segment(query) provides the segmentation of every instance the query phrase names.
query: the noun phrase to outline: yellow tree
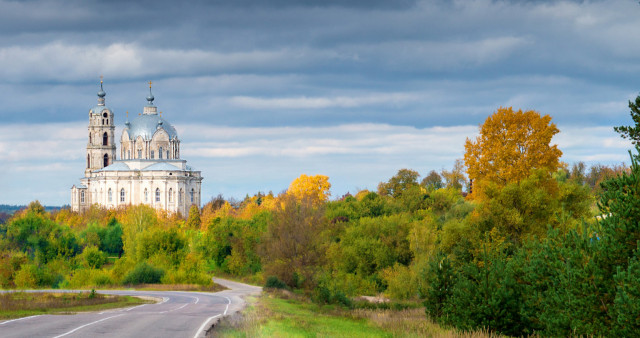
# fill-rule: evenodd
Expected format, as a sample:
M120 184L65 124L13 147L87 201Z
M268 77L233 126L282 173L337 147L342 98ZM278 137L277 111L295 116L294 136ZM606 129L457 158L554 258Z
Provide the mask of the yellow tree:
M299 200L308 198L315 202L324 202L329 198L331 185L328 180L329 180L328 176L321 175L309 176L302 174L291 183L287 191L287 193L295 197Z
M472 190L473 196L478 197L483 196L482 189L488 184L494 184L501 188L511 182L518 182L528 177L534 169L543 169L550 173L555 172L560 166L559 158L563 153L554 145L550 145L552 137L559 132L555 124L551 122L551 117L547 115L541 116L538 112L530 110L524 112L520 110L514 112L511 107L505 108L501 107L480 126L480 136L474 141L466 139L464 160L467 168L467 173L473 184Z

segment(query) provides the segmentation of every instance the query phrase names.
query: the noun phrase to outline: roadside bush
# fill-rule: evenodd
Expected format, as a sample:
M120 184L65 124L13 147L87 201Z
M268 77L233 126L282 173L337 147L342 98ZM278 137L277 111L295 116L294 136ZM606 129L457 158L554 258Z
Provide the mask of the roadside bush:
M25 289L41 287L57 287L62 280L62 279L59 275L52 272L46 267L41 267L34 264L24 264L15 275L14 282L17 288Z
M101 268L106 261L106 256L104 252L100 251L97 247L93 246L89 246L84 249L81 255L82 264L89 268L96 269Z
M286 289L288 289L287 285L282 281L275 276L269 276L266 281L265 286L267 288Z
M124 284L130 285L141 284L145 284L160 283L162 278L165 274L164 270L154 267L144 262L137 264L134 269L127 273L122 282Z
M81 288L96 287L115 284L108 273L102 270L94 269L79 269L74 271L72 275L68 279L64 285L64 287L71 288Z

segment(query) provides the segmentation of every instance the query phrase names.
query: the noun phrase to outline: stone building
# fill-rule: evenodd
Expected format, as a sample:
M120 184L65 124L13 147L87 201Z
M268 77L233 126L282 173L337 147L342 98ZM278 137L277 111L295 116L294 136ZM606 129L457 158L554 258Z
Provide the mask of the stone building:
M155 208L187 215L191 205L199 206L201 201L201 173L188 166L186 160L180 159L180 141L174 127L162 117L153 103L154 97L151 92L151 81L149 87L148 104L143 108L143 112L131 122L127 119L120 140L120 160L116 160L114 112L105 105L105 94L101 80L97 106L89 110L89 121L85 176L80 179L81 185L71 187L71 206L73 211L84 211L94 203L110 208L128 205L147 204Z

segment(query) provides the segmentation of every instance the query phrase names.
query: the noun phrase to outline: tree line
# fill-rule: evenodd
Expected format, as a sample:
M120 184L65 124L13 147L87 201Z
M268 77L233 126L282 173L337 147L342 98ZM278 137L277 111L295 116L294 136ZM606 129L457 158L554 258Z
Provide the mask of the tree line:
M466 141L464 158L455 162L452 170L430 171L423 177L416 171L403 168L373 191L366 190L331 199L329 177L300 175L281 195L258 193L241 201L229 201L218 195L200 209L193 205L187 218L141 205L118 209L103 209L95 205L82 215L65 209L47 213L36 201L0 226L0 284L3 288L66 287L93 287L153 283L209 285L211 275L230 275L262 284L299 290L317 302L354 306L353 297L379 294L392 300L424 303L425 315L442 324L467 330L482 328L508 335L637 335L640 324L640 266L638 262L640 170L636 152L630 157L631 166L593 166L588 169L584 163L567 164L560 162L561 150L550 141L559 131L548 116L536 112L499 108L480 127L480 137ZM636 144L638 125L618 130Z

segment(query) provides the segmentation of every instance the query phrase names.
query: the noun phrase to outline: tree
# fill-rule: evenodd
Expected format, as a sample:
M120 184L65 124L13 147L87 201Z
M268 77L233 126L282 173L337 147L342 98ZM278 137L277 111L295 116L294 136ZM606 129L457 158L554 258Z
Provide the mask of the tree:
M281 197L281 203L277 204L273 214L273 218L269 223L268 228L260 247L265 276L274 276L283 281L289 286L296 287L303 285L309 286L313 284L312 278L323 255L318 248L317 239L326 222L324 215L324 204L317 205L310 197L299 200L290 194L286 194Z
M503 186L510 182L517 182L529 176L533 169L544 169L551 174L560 167L559 157L563 154L555 145L550 145L552 137L559 132L555 124L551 122L551 117L547 115L542 116L537 112L530 110L524 112L520 110L514 112L511 107L505 108L501 107L480 126L480 136L474 141L467 139L465 143L465 153L464 158L468 176L473 182L473 196L482 196L483 183L490 182Z
M191 205L187 221L187 228L192 229L199 229L201 225L200 214L199 208L194 204L195 205Z
M631 141L636 147L640 146L640 95L636 97L635 102L629 101L630 114L633 121L635 122L635 126L624 126L614 127L614 130L620 134L623 138L631 140Z
M435 190L443 188L444 186L441 175L436 172L435 170L431 170L427 176L421 181L421 185L427 189L428 190Z
M421 175L416 171L408 169L400 169L397 174L389 179L389 182L383 182L378 185L378 194L385 196L385 195L389 195L395 197L400 197L404 191L412 187L418 186L418 178Z
M445 181L445 187L460 190L464 187L466 180L464 173L464 167L463 162L459 159L455 159L454 166L451 171L442 170L441 174Z
M331 185L328 180L330 180L328 176L321 175L309 176L305 174L302 174L291 183L287 191L288 194L293 196L300 200L305 198L309 198L315 203L324 202L329 198Z

